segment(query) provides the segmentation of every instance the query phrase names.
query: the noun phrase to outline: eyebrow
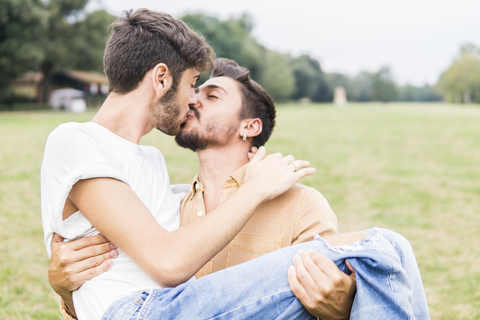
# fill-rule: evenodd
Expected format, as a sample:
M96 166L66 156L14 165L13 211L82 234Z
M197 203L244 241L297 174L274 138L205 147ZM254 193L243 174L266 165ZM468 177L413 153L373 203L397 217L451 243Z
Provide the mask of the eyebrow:
M217 85L211 84L207 85L201 86L197 89L201 90L206 89L212 90L216 89L220 89L220 90L224 91L225 94L228 95L227 91L222 87Z

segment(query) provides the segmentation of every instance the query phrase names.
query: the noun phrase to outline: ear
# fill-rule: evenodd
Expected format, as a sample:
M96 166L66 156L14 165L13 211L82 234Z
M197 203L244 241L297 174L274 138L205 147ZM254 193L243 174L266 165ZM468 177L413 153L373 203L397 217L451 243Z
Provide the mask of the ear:
M167 65L163 63L159 63L153 68L150 76L153 88L155 91L158 98L164 95L167 90L171 87L173 80L169 69Z
M242 137L244 133L248 138L252 138L258 136L262 131L262 123L260 119L258 118L249 118L241 120L241 123L239 133Z

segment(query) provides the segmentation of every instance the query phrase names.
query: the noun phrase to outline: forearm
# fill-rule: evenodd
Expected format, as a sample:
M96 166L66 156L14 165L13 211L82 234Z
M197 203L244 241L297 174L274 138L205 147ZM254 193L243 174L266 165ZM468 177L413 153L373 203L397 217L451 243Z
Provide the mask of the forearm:
M157 248L157 250L161 250L164 257L169 257L169 267L170 273L169 282L162 285L175 286L188 280L203 266L227 245L241 230L264 199L260 191L253 187L247 183L241 187L224 202L207 215L191 224L187 225L167 234L164 240L162 248Z
M121 249L143 270L155 281L161 286L168 287L175 286L188 280L207 262L227 244L231 241L236 234L241 230L257 207L266 197L262 189L248 181L215 210L196 223L169 233L160 226L150 212L126 184L110 179L93 179L78 182L72 190L71 195L73 201L80 210L99 231Z

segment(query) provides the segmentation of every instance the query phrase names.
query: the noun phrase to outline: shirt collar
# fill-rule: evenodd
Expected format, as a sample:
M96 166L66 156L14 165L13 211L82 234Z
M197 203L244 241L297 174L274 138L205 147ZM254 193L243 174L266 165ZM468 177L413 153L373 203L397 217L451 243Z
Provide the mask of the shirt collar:
M223 186L224 190L226 188L239 187L246 181L244 181L247 171L247 164L245 164L230 175L228 179L224 181ZM199 180L199 173L197 173L194 178L192 182L192 190L195 195L198 192L203 191L203 185Z

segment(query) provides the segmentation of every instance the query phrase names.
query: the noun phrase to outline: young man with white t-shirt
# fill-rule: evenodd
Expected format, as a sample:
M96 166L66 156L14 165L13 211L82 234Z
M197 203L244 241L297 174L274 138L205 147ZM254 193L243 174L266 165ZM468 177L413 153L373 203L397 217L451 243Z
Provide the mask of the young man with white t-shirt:
M47 141L41 170L42 216L47 250L50 254L50 244L54 231L69 241L100 232L115 242L119 249L119 255L114 266L107 272L85 284L72 295L79 319L98 319L116 299L147 288L176 286L188 280L239 232L259 204L285 191L302 177L314 173L313 168L294 172L292 162L296 160L291 156L271 155L260 161L265 155L263 149L250 164L253 173L252 178L227 201L198 223L179 229L179 204L183 194L176 194L171 188L163 156L156 148L138 145L140 138L154 128L171 135L177 134L190 113L189 104L195 104L194 86L199 77L199 72L211 70L213 55L210 47L181 21L164 14L143 9L127 15L113 23L114 32L107 44L104 60L105 72L109 80L110 94L92 121L88 123L69 123L61 125L50 134ZM295 165L302 169L308 166L308 162L297 160ZM229 204L244 200L244 206L236 207Z

